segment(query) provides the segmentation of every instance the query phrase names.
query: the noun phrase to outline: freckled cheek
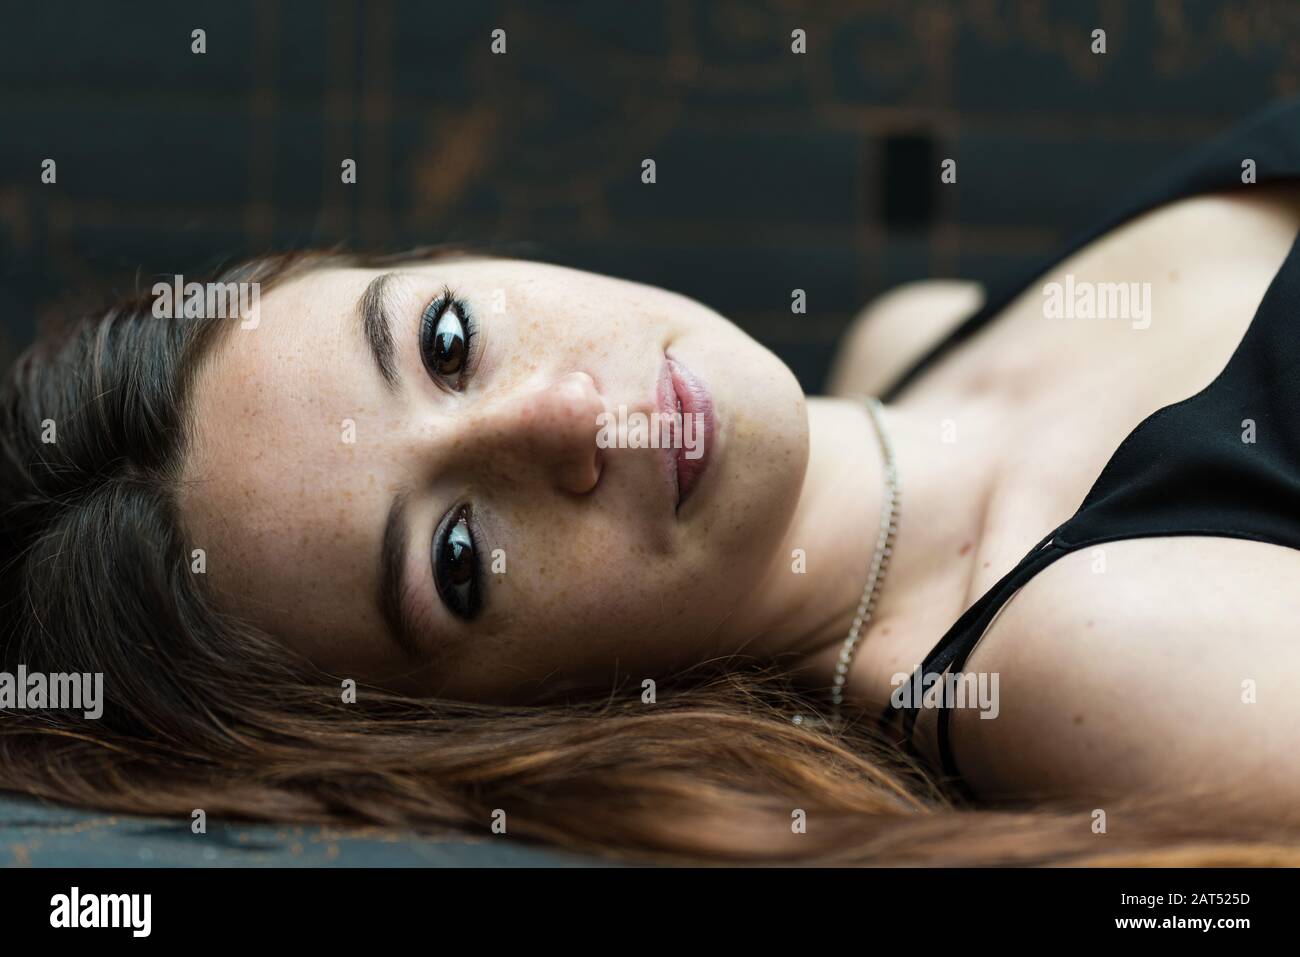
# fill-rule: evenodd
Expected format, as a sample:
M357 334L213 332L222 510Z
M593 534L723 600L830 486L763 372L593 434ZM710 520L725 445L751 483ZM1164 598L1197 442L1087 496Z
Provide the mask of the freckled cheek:
M658 317L652 311L633 310L610 314L584 305L567 313L549 309L544 314L501 327L508 351L499 354L498 373L506 383L529 380L540 369L564 373L576 368L587 369L597 376L602 366L625 351L630 343L644 341L657 325ZM504 347L499 338L496 348Z
M559 321L544 327L537 323L530 324L528 334L520 337L512 344L507 367L503 372L506 379L513 383L524 383L534 379L542 369L549 374L568 366L580 353L579 347L582 337L571 327Z
M538 626L557 640L567 641L576 632L587 636L582 640L605 647L611 642L628 637L628 631L658 627L676 607L682 581L674 581L678 568L641 557L638 547L607 533L575 537L557 529L547 542L535 542L528 553L546 556L535 564L525 560L514 583L503 580L499 584L515 586L508 600L511 613Z

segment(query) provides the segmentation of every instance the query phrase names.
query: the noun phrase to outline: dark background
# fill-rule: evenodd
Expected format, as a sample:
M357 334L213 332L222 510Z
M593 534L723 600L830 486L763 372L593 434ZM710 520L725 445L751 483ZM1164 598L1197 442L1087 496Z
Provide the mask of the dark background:
M199 274L233 257L311 244L387 249L432 242L532 241L538 257L662 285L695 296L730 316L784 357L811 391L822 383L837 336L865 300L890 285L927 276L987 277L1031 260L1157 167L1261 105L1300 88L1300 2L885 1L812 3L651 0L639 2L475 3L234 0L211 4L68 2L6 3L0 18L0 358L27 343L40 316L71 307L67 300L149 287L155 275ZM958 184L939 184L939 163L958 160ZM358 184L340 183L342 159L357 160ZM41 160L57 160L57 184L40 184ZM790 314L795 287L808 291L808 314ZM658 183L640 183L642 159L656 159ZM507 54L490 53L490 32L507 30ZM1107 54L1089 52L1095 27L1107 30ZM794 28L807 31L808 54L789 51ZM207 54L190 53L194 28L207 30Z

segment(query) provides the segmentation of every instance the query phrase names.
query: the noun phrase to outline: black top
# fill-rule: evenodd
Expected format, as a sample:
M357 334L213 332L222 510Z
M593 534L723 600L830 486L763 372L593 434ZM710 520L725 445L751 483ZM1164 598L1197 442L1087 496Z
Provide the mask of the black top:
M1158 410L1139 423L1114 452L1074 516L1043 536L1030 552L958 619L918 667L922 675L960 670L999 609L1021 587L1053 561L1074 550L1116 540L1179 535L1207 535L1300 547L1300 236L1271 283L1239 345L1217 377L1196 395ZM886 402L896 399L939 359L987 325L1031 283L1085 245L1145 211L1202 192L1242 188L1243 160L1254 159L1258 182L1300 177L1300 101L1299 97L1273 105L1192 154L1145 185L1104 220L1012 282L991 288L985 305L929 351L880 396ZM960 789L963 785L950 744L948 708L939 709L938 743L944 771ZM904 711L904 732L909 743L919 711L915 703ZM1254 444L1242 440L1247 418L1255 422ZM882 718L887 724L896 714L890 706Z

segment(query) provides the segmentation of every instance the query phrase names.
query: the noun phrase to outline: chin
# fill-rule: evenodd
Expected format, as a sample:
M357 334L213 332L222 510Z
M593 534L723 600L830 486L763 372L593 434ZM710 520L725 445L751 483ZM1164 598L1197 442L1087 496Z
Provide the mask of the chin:
M806 398L793 372L770 351L736 329L734 335L710 348L687 352L713 388L721 418L717 482L697 516L706 548L731 571L729 578L742 590L767 567L792 522L801 492L809 457L809 430Z

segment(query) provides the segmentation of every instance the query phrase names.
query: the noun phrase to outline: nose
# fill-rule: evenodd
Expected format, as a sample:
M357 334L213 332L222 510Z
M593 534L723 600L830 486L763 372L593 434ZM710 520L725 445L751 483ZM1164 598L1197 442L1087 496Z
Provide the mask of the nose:
M491 432L490 441L527 467L537 470L557 487L571 493L584 494L592 490L598 482L602 465L596 439L605 403L591 376L577 370L539 386L526 387L500 404L490 415L492 422L484 427Z

